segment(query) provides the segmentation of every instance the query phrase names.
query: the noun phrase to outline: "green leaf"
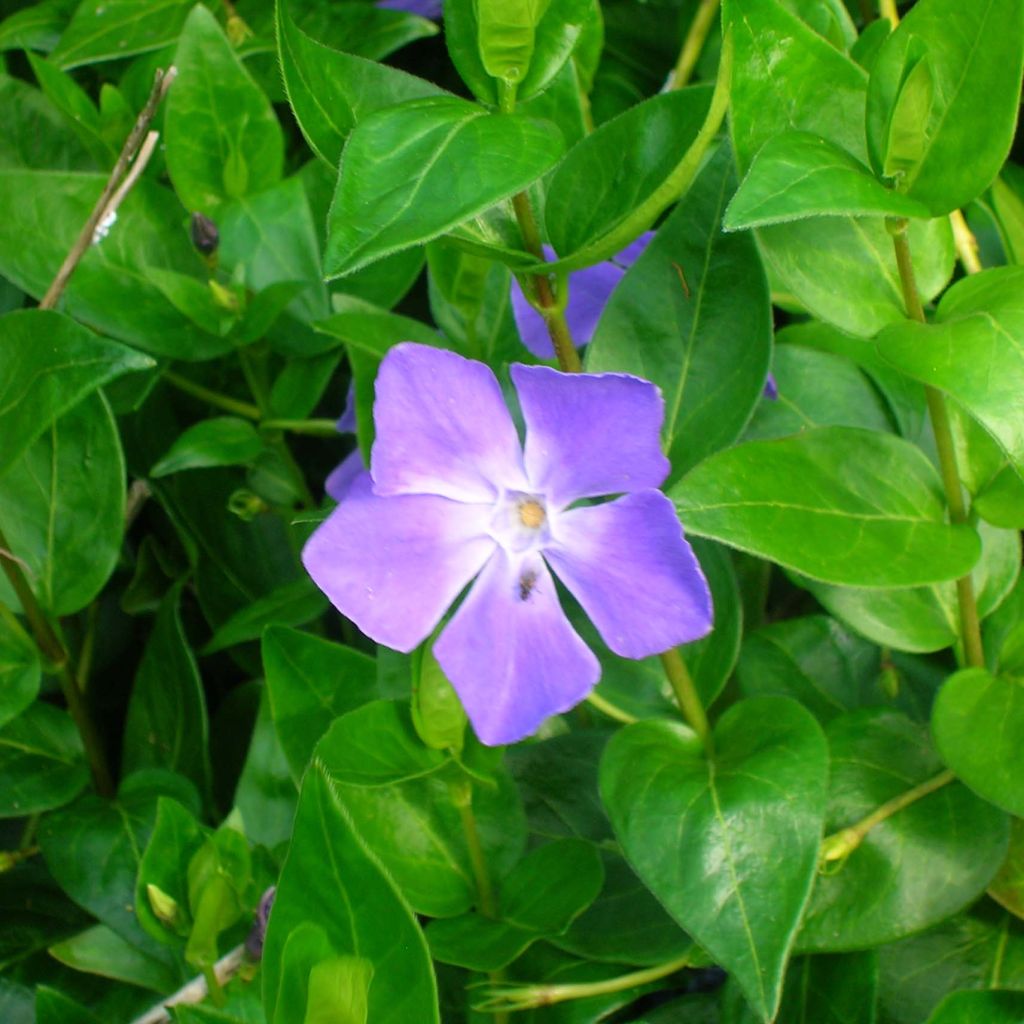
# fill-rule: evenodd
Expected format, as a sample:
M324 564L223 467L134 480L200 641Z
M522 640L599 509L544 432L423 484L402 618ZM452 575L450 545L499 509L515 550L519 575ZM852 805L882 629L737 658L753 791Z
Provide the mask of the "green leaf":
M180 588L174 587L163 599L136 675L126 718L122 762L127 771L149 768L166 768L192 780L200 794L208 793L211 778L208 747L209 731L202 681L179 617Z
M53 615L68 615L88 605L101 590L116 565L124 532L125 470L117 427L105 399L96 391L55 421L0 478L0 528L18 559L42 607ZM0 600L11 602L5 579L0 584Z
M474 0L473 10L476 17L479 52L481 61L487 74L510 84L517 84L524 79L530 67L538 24L551 0Z
M943 1000L928 1019L927 1024L976 1024L982 1020L987 1024L1016 1024L1024 1018L1024 993L1004 991L972 992L965 991L952 994Z
M82 1005L59 991L40 984L36 990L36 1024L99 1024L99 1019Z
M624 728L609 743L601 765L601 792L619 840L632 866L679 923L735 978L762 1021L773 1019L781 994L785 964L813 879L825 805L828 751L821 731L811 715L794 702L777 698L752 698L733 705L714 730L715 757L708 761L695 735L685 726L669 722L644 721Z
M985 799L1018 816L1024 815L1024 799L1020 786L1024 745L1024 679L993 675L983 668L968 668L951 675L939 692L933 709L932 729L937 749L945 762L963 782Z
M275 726L294 778L300 779L316 744L335 718L377 697L376 668L374 660L359 652L308 634L273 624L264 632L262 655L267 688Z
M312 150L331 166L337 165L345 142L353 127L372 112L407 101L444 92L431 83L361 56L341 52L312 37L295 23L292 11L294 0L277 0L276 9L277 42L285 88L297 122ZM333 12L334 16L344 15L345 7Z
M926 207L884 187L860 161L831 142L807 132L787 132L768 140L758 153L726 212L723 225L726 230L738 230L818 216L868 216L929 217Z
M0 100L8 120L0 144L0 167L15 169L93 170L96 164L86 145L68 133L66 119L50 100L39 91L17 78L0 75Z
M191 0L84 0L76 9L74 16L62 34L52 57L59 66L66 69L134 55L160 49L176 39L184 23L191 5Z
M377 700L338 718L317 747L316 760L329 772L339 800L357 829L397 883L405 899L417 912L438 918L460 914L476 901L476 886L456 799L462 798L469 782L450 756L424 746L414 729L407 704ZM525 842L525 826L514 785L505 772L499 772L472 787L472 803L489 868L496 878L504 874L520 856Z
M496 971L505 967L524 952L533 942L562 933L597 897L603 882L603 865L594 846L579 839L563 839L538 847L517 864L500 886L500 916L497 920L477 913L432 922L426 933L432 956L439 961L481 971Z
M89 774L78 733L69 715L47 704L36 702L0 729L0 818L21 818L67 804L88 784Z
M262 961L264 1001L268 1019L275 1019L283 984L282 954L289 935L307 921L322 928L336 956L357 956L369 963L375 973L368 995L368 1019L381 1024L406 1024L410 1021L439 1022L436 985L422 932L411 912L346 815L322 766L315 761L304 779L290 849L279 882Z
M826 867L818 877L796 945L804 951L837 951L864 948L898 939L944 919L978 897L997 870L1007 849L1008 827L1007 817L954 781L907 805L871 828L851 855ZM826 831L831 833L854 825L887 802L932 779L943 769L930 745L926 730L895 711L865 708L834 719L826 728L832 758Z
M226 337L238 320L238 313L227 309L219 302L209 282L186 274L151 267L146 269L147 277L172 306L204 332L220 337Z
M1024 475L1024 405L1019 401L1024 385L1024 300L1020 299L1024 280L1024 267L994 268L961 280L942 297L935 324L921 325L908 320L885 329L877 340L878 350L886 360L906 374L949 394L988 430L1013 462L1019 474Z
M171 191L144 179L138 182L118 211L118 219L107 238L87 250L63 294L63 311L86 325L152 354L187 360L208 359L231 350L232 341L204 333L168 301L148 276L148 266L198 275L202 264L181 227L181 205ZM27 170L0 170L0 274L34 297L42 298L104 187L107 175Z
M252 422L235 417L217 417L194 424L178 437L167 452L150 470L150 476L157 478L185 470L216 466L249 465L263 452L264 443Z
M44 0L16 11L0 21L0 51L16 49L34 50L49 52L55 47L67 20L67 4L62 0Z
M399 250L431 240L524 188L550 169L562 153L562 135L550 123L517 115L489 114L473 104L456 98L433 97L409 102L371 115L356 125L346 146L329 220L324 269L329 278L342 276ZM481 173L467 176L459 169L475 164Z
M65 131L69 128L91 155L96 165L102 168L111 166L116 157L114 150L102 135L99 112L90 96L70 75L63 72L53 63L29 53L29 61L36 78L47 98L63 114Z
M24 450L60 416L93 391L120 375L149 368L155 365L151 359L115 343L99 337L59 313L34 309L14 311L0 318L0 432L5 440L0 456L0 474L18 459Z
M1016 125L1024 51L1024 10L1016 0L981 0L967 5L954 0L933 0L915 5L883 45L873 65L867 96L867 140L873 166L878 173L901 170L900 190L927 206L934 215L946 214L975 198L993 181L1008 153ZM905 167L891 168L893 128L902 104L910 103L920 138ZM921 92L925 75L929 80L930 101L906 96L909 89Z
M245 69L210 11L197 4L188 16L179 40L175 61L179 75L168 96L165 120L167 167L179 197L188 209L209 213L223 200L260 192L281 180L284 141L280 127L268 100Z
M735 183L728 147L722 147L700 174L687 197L668 218L613 292L586 354L588 372L616 371L640 375L659 386L667 401L662 444L672 462L672 479L737 438L761 394L767 373L771 347L771 319L769 295L752 238L720 233L721 214Z
M947 525L939 480L932 465L917 447L892 436L852 428L830 427L779 440L747 442L709 457L668 491L688 531L709 537L825 581L865 587L908 586L955 578L969 571L981 551L976 531L969 527ZM802 481L801 493L793 494L794 480Z
M7 724L32 703L39 690L41 675L41 665L39 653L34 643L17 620L4 609L0 609L0 726Z
M50 946L47 952L60 963L74 970L107 978L163 993L174 990L180 983L180 973L169 963L155 958L105 925L97 924Z

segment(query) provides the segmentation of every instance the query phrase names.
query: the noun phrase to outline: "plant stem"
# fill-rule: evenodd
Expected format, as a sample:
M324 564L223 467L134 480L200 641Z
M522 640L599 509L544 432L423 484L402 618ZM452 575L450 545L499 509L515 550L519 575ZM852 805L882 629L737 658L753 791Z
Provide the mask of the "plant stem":
M905 808L955 780L953 772L945 770L932 778L886 802L854 825L843 829L823 839L821 859L823 863L842 861L854 851L872 829Z
M0 530L0 563L20 603L37 646L56 672L69 711L82 741L96 790L101 796L112 797L115 790L104 749L77 682L75 670L70 655L37 600L19 563L10 552L7 540Z
M162 377L179 390L225 411L256 421L260 420L260 410L256 405L239 400L207 388L171 370L164 370Z
M695 13L675 66L663 91L669 91L681 88L689 82L718 10L719 0L701 0L700 5Z
M472 788L468 782L461 780L451 786L452 799L458 810L477 891L477 906L480 913L487 918L496 918L498 914L497 902L491 882L481 841L472 805Z
M879 8L880 16L888 19L894 29L898 26L900 20L896 0L879 0Z
M630 724L639 720L637 717L625 711L593 691L584 699L595 708L607 716L615 720L625 724Z
M269 419L261 422L262 427L281 430L303 435L326 437L339 437L335 420L325 419L292 420L286 419Z
M968 509L964 500L948 411L944 395L936 388L925 386L925 393L939 458L941 476L952 523L965 524L968 520ZM971 667L985 667L985 662L980 629L980 622L971 573L967 574L956 581L965 660ZM889 221L907 314L912 319L924 325L926 320L914 273L907 234L907 220Z
M672 648L660 655L660 659L685 719L701 741L709 757L713 755L713 739L706 714L692 678L678 648Z
M955 244L961 262L967 274L974 274L980 272L983 268L979 255L979 246L976 238L967 223L962 211L958 209L949 214L949 218L953 233Z
M168 1007L200 1003L208 994L208 979L202 975L191 980L176 992L145 1013L134 1020L131 1024L165 1024L171 1020ZM240 945L229 952L214 965L212 972L219 988L228 982L233 975L237 973L243 962L244 956L244 947Z

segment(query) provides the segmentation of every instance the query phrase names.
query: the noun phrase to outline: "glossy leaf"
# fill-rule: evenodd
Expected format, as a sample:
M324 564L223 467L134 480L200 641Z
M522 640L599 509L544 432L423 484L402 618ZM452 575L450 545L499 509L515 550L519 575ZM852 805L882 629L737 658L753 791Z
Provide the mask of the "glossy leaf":
M139 948L106 925L97 924L50 946L48 952L58 962L77 971L160 992L171 991L178 983L179 974L166 959L162 960Z
M858 159L827 140L806 132L788 132L768 140L758 153L724 216L725 230L738 230L818 216L868 216L929 217L926 207L884 187Z
M885 359L906 374L949 394L988 430L1011 459L1019 474L1024 475L1024 409L1018 398L1024 385L1024 302L1021 298L1024 268L992 269L960 281L943 297L935 324L924 326L909 321L885 329L877 340L878 350Z
M986 992L962 992L954 993L944 999L929 1018L927 1024L973 1024L982 1020L987 1024L1017 1024L1024 1016L1024 992L990 991Z
M32 703L39 690L42 669L39 652L28 634L13 617L0 613L0 727L13 719Z
M517 115L489 114L472 104L456 98L436 97L410 101L366 117L353 131L346 146L330 216L324 270L330 279L349 273L394 252L431 240L529 185L554 165L564 148L560 133L549 123ZM467 176L459 171L470 163L478 172Z
M336 717L359 706L376 697L376 670L373 660L362 653L305 633L279 626L270 626L263 635L263 662L271 711L281 744L295 779L300 779L317 742Z
M275 184L281 177L283 146L281 129L267 99L241 63L213 15L204 6L194 6L181 33L175 58L179 76L168 95L165 123L168 170L179 197L188 209L211 213L220 201L256 193Z
M785 964L813 879L824 811L828 753L823 735L812 717L794 702L776 698L753 698L732 706L715 727L713 761L709 763L695 735L685 726L668 722L642 722L626 727L610 741L601 765L601 793L618 838L632 866L678 922L734 976L761 1020L773 1019L781 994Z
M7 129L0 141L0 165L6 168L72 170L95 170L96 163L87 146L68 133L65 117L50 100L39 91L19 79L4 75L0 79L0 98L8 117ZM33 9L27 8L20 13L28 13Z
M299 126L314 152L332 166L338 163L342 148L353 127L372 112L410 100L438 94L443 91L431 83L390 67L351 53L343 53L312 37L294 22L292 0L277 0L276 11L277 40L283 78L289 101Z
M480 971L497 971L507 966L537 940L564 932L575 918L593 902L603 883L603 867L595 847L581 840L563 839L537 848L515 866L501 885L499 897L500 918L495 919L475 913L433 922L426 933L434 959Z
M1024 815L1024 797L1021 792L1021 752L1024 747L1024 680L994 675L982 668L968 668L956 673L947 680L938 694L933 711L932 728L936 746L943 759L963 782L985 799L1018 816Z
M215 417L195 424L178 437L168 451L151 469L150 476L159 477L185 470L207 468L213 466L246 465L252 463L262 452L264 444L252 422L235 417Z
M666 221L611 296L586 355L588 372L621 371L647 378L660 387L667 401L662 444L672 463L672 480L737 438L761 395L770 360L771 324L769 295L752 238L720 233L721 215L734 183L730 154L724 146L700 173L689 194Z
M1007 817L954 781L905 806L871 828L849 856L829 866L818 876L796 945L804 951L838 951L863 948L898 939L944 919L976 899L994 875L1005 853L1008 836ZM852 826L885 803L936 777L943 768L923 729L899 713L880 709L863 709L835 719L826 728L832 758L827 823L828 834ZM868 902L862 896L867 890L876 895Z
M282 951L291 932L305 921L321 926L336 956L354 955L368 961L375 974L368 996L368 1019L381 1024L401 1024L413 1020L428 1024L439 1021L436 984L422 933L412 914L351 823L321 765L314 763L303 782L290 851L280 878L263 955L263 982L264 1002L268 1017L273 1020L282 986Z
M67 804L89 783L89 773L78 734L69 714L38 701L0 729L0 818L24 817Z
M100 393L92 394L58 419L28 448L0 480L0 526L42 606L54 615L68 615L86 606L98 594L116 565L124 530L125 473L118 432L108 405ZM7 583L0 581L0 599L5 599Z
M837 427L812 430L798 436L774 441L749 442L711 456L669 490L687 530L773 560L819 580L862 586L905 586L952 578L968 571L979 557L980 545L972 528L946 525L937 472L919 450L898 438L869 431ZM802 495L794 496L792 481L801 480Z
M1016 0L983 0L965 5L953 0L934 0L914 7L881 48L873 66L867 97L867 142L874 168L883 173L892 144L891 125L903 96L923 68L931 82L930 100L916 115L922 137L919 151L903 172L899 187L910 197L924 203L934 215L943 215L968 203L990 184L1008 153L1016 125L1024 51L1024 11ZM960 155L970 152L970 161Z

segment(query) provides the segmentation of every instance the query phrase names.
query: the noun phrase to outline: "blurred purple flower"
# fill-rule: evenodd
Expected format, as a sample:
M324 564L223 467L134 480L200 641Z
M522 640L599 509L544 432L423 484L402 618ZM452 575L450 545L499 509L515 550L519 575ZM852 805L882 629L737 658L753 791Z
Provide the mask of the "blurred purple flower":
M773 374L769 372L764 386L763 393L764 397L773 400L777 399L779 395L777 384Z
M358 446L329 474L325 483L325 491L336 501L341 501L348 492L356 478L364 469L361 451ZM350 384L344 411L336 423L337 430L343 434L349 433L354 435L357 430L354 389L354 384Z
M398 10L418 15L425 18L434 19L439 18L442 13L442 0L376 0L376 7Z
M654 236L654 231L647 231L610 260L571 273L568 278L568 299L565 314L570 333L576 345L581 347L590 341L606 305L627 270L641 254ZM541 358L554 358L555 354L543 317L528 301L518 281L513 277L511 287L512 309L517 328L524 345L535 355ZM544 245L545 258L550 261L557 259L555 249Z
M276 886L271 886L263 893L255 913L253 925L245 942L245 950L252 959L257 960L261 959L270 914L276 892Z
M563 374L547 367L514 365L510 369L527 430L524 450L491 369L450 352L404 342L388 352L378 373L374 411L376 430L370 472L359 475L343 501L313 535L302 552L306 569L336 607L379 643L407 653L425 640L466 586L476 580L434 645L434 652L461 699L481 741L491 745L514 742L534 732L545 718L567 710L585 697L601 675L598 660L573 629L560 607L551 570L575 596L611 650L627 658L642 658L703 636L711 627L712 608L707 585L670 502L657 488L670 470L659 443L664 401L648 381L622 374ZM575 504L604 495L622 496L601 504Z

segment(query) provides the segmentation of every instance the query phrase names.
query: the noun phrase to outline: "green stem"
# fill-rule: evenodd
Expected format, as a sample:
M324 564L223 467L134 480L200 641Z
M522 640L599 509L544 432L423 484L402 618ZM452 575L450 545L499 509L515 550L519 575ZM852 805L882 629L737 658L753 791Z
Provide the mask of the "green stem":
M494 919L498 916L498 906L490 878L476 820L472 807L472 787L465 779L451 786L452 799L458 810L477 891L477 908L483 916Z
M640 719L629 713L592 691L585 699L589 704L607 716L624 724L632 724Z
M55 671L69 711L81 738L97 793L105 797L113 796L115 789L102 743L78 685L72 660L50 621L38 603L19 563L13 555L5 536L0 531L0 563L22 608L37 646Z
M0 874L13 869L19 863L40 853L40 846L29 846L12 851L0 851Z
M202 969L202 974L206 981L209 998L215 1007L221 1007L225 1005L226 999L224 991L218 978L214 965L210 965Z
M665 87L665 92L681 88L689 82L718 10L719 0L702 0L690 25L675 67Z
M952 523L959 525L968 523L969 511L964 500L949 415L944 395L937 389L926 385L925 393L937 449L941 476ZM985 661L980 628L980 622L972 577L970 572L956 581L965 662L972 667L985 667ZM927 322L915 278L907 233L907 220L889 220L907 315L912 319L923 324Z
M821 858L823 863L842 861L854 851L872 829L905 808L955 780L954 774L950 770L945 770L932 778L886 802L854 825L843 829L823 839Z
M880 16L888 18L894 30L899 24L899 15L896 0L879 0L879 6Z
M211 405L239 416L256 421L260 420L260 410L256 405L242 401L212 390L170 370L165 370L162 378L181 391L206 402Z
M329 419L312 419L302 420L280 419L268 419L261 422L261 426L270 429L275 429L303 435L323 437L338 437L336 421Z
M660 655L664 670L671 684L684 717L701 741L709 757L713 755L713 745L712 734L704 708L691 676L678 648L672 648Z

